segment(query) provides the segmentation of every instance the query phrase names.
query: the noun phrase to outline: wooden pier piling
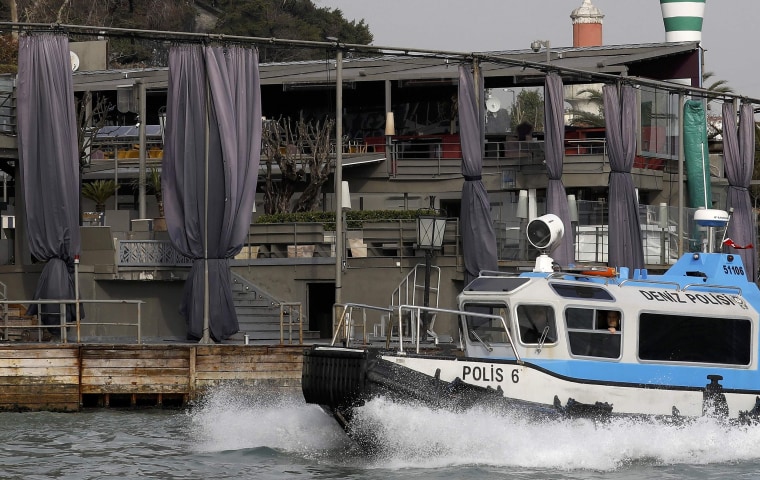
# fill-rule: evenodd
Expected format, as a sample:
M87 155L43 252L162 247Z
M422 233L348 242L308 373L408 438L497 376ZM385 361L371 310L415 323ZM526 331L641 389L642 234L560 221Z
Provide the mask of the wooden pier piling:
M211 387L228 383L245 386L262 386L278 389L300 389L303 346L215 345L181 344L157 345L78 344L20 344L0 345L0 411L76 411L90 407L182 407Z

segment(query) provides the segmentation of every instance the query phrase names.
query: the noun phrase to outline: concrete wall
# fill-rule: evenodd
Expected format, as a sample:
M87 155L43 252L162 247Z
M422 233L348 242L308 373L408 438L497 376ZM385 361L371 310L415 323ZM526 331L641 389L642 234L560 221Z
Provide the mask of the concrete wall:
M301 302L307 315L314 316L324 312L309 311L309 283L326 283L334 286L335 274L335 266L330 259L322 259L330 262L297 263L294 258L287 264L287 260L272 261L258 259L246 265L236 261L233 272L244 277L282 301L289 302ZM417 264L424 265L424 257L414 257L401 259L387 258L347 258L348 266L342 276L342 303L355 303L385 307L391 306L393 292ZM432 264L441 267L440 289L438 306L442 308L452 309L456 307L456 297L463 287L463 277L462 268L456 266L456 257L435 257ZM442 318L440 322L436 321L436 331L454 336L456 327L453 321ZM416 303L422 306L423 289L419 288L416 294ZM424 282L423 268L419 268L417 281L421 286ZM377 319L370 318L368 322L371 326ZM434 293L429 304L434 305Z

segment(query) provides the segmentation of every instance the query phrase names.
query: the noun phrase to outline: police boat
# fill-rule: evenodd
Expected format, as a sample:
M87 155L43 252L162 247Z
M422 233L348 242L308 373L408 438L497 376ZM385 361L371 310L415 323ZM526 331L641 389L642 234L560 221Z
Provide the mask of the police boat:
M725 228L731 218L724 210L698 210L694 220L709 230L708 247L699 252L685 254L663 274L648 275L646 271L606 270L557 271L549 254L563 234L560 218L550 214L532 220L527 227L528 239L541 253L532 272L510 275L499 272L483 272L459 293L456 311L401 304L390 310L391 323L384 346L354 345L349 332L373 310L389 310L365 305L346 304L332 344L305 349L301 387L306 402L323 406L347 431L355 410L378 395L442 408L461 409L485 403L545 418L577 418L645 417L665 421L678 421L707 416L741 424L757 423L760 412L760 372L758 364L760 293L756 284L749 282L740 256L716 251L718 229ZM455 315L459 333L447 349L443 343L426 347L420 335L427 316ZM411 336L404 336L404 326L411 323Z

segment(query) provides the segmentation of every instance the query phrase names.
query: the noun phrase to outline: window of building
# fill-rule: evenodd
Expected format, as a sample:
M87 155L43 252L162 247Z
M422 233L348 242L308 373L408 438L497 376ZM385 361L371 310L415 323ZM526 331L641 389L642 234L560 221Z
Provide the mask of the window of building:
M678 155L679 135L679 120L681 115L679 109L678 96L670 94L667 90L649 87L641 87L641 96L640 114L641 122L641 135L639 144L642 156L650 156L676 159Z
M746 318L724 318L685 316L651 313L642 313L639 320L639 357L643 360L724 364L737 365L749 365L751 359L752 329L750 320Z

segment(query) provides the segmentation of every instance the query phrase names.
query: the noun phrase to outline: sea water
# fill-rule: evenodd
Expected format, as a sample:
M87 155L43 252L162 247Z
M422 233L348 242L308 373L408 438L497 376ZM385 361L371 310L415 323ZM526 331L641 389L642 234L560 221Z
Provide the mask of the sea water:
M316 406L305 404L300 395L220 387L186 410L128 410L98 409L75 413L0 413L0 479L183 479L240 478L281 480L294 478L394 480L399 479L692 479L755 478L760 474L760 427L731 428L707 419L679 426L630 421L603 423L575 420L539 424L501 413L478 409L455 413L377 398L356 411L356 433L372 436L374 448L369 453L351 441L333 419Z

